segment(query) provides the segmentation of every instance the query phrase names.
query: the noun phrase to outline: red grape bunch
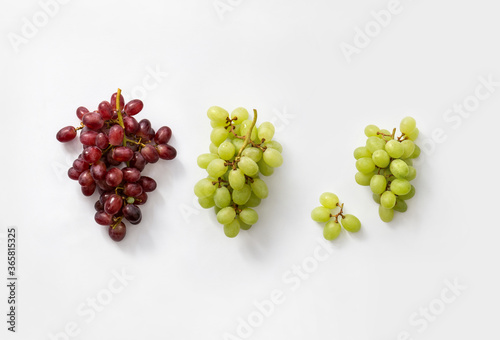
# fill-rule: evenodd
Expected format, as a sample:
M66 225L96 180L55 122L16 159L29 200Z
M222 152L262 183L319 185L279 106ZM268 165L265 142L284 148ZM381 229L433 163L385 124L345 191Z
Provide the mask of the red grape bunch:
M76 113L81 122L79 127L68 126L61 129L56 136L57 140L64 143L75 139L79 130L79 139L83 146L83 150L68 171L68 176L72 179L78 181L85 196L92 196L97 189L101 197L95 204L96 213L95 220L99 225L109 226L109 236L115 241L120 241L125 237L126 229L123 217L135 226L142 220L142 214L139 206L145 204L148 198L147 193L155 190L157 185L155 180L141 174L148 163L155 163L160 159L171 160L175 158L177 153L174 147L168 144L172 134L171 128L164 126L155 131L147 118L138 121L133 117L143 109L143 101L136 99L130 101L126 104L119 88L117 92L113 94L110 101L104 101L99 104L97 110L90 112L86 107L78 107Z

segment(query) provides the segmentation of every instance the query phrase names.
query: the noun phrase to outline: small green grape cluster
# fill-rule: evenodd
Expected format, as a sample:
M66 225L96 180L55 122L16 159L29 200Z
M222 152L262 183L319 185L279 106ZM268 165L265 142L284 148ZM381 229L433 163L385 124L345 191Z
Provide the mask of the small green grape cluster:
M319 199L321 206L314 208L311 213L311 217L314 221L322 223L326 222L323 231L323 235L326 240L333 240L337 238L341 231L340 222L346 231L353 232L357 232L361 229L361 224L358 218L353 215L343 213L344 203L340 204L338 196L333 193L326 192L321 195Z
M415 188L410 182L418 176L416 170L413 166L413 160L420 155L421 150L414 142L419 134L415 119L411 117L404 117L400 124L401 136L396 138L396 127L391 134L388 130L382 130L374 125L368 125L363 132L368 138L365 146L356 148L353 152L358 172L355 176L356 182L363 186L370 186L374 201L379 204L379 215L382 221L387 222L392 221L395 211L404 212L408 209L406 201L415 195Z
M253 208L257 207L263 199L268 197L268 186L258 175L269 176L274 173L274 169L282 165L283 161L281 144L273 140L275 129L274 125L269 122L264 122L256 127L257 113L255 109L253 120L249 120L249 112L244 108L237 108L230 114L222 108L215 106L210 108L207 113L213 129L210 136L211 143L209 149L211 153L201 154L197 160L198 166L207 171L208 176L195 184L194 191L200 205L206 209L214 207L218 222L224 226L224 232L226 236L231 238L237 236L240 229L247 230L258 221L258 214Z

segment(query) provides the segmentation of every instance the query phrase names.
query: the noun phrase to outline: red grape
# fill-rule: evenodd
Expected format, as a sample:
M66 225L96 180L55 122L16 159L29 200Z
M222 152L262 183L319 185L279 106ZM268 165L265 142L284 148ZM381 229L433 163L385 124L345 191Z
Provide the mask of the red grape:
M137 206L133 204L128 204L123 207L122 212L124 217L132 224L138 224L142 218L142 214L140 208Z
M109 186L114 187L118 187L121 183L123 178L123 174L121 170L117 168L110 168L106 175L106 182Z
M146 192L143 192L142 194L136 197L135 196L135 200L134 204L138 205L142 205L146 203L148 198L148 196Z
M98 107L98 110L101 116L104 120L108 120L112 118L113 114L113 109L111 105L108 101L104 101L100 103Z
M58 141L63 143L68 142L72 140L76 137L76 130L75 128L71 126L67 126L58 131L57 135L56 133L56 138Z
M164 159L165 160L171 160L175 158L177 154L177 152L175 148L167 144L158 144L156 148L158 152L160 158Z
M100 114L95 112L89 112L84 115L82 120L85 126L92 130L97 130L101 129L104 125L104 121Z
M103 132L97 134L95 142L95 145L102 150L106 149L107 148L109 144L109 140L105 133L101 133Z
M104 162L99 160L92 165L90 169L92 176L95 180L100 180L105 179L107 172L107 168Z
M147 145L141 149L141 153L145 160L149 163L155 163L159 160L159 156L158 151L151 145L149 144Z
M122 222L121 222L114 227L112 226L109 227L108 232L108 233L112 240L118 242L124 239L124 238L126 234L126 227L124 223Z
M104 208L105 212L111 215L115 215L117 212L121 210L123 204L123 200L120 196L116 194L113 194L109 196L104 205Z
M98 148L94 146L89 146L91 147L86 148L82 153L83 160L89 163L93 163L98 161L101 157L102 155L102 151Z
M133 150L131 148L120 146L122 147L117 147L113 150L112 155L112 157L115 161L120 162L127 162L131 160L134 154Z
M116 101L117 93L114 93L111 98L110 103L113 110L116 110ZM120 110L122 110L124 106L124 98L121 94L120 96Z
M73 162L73 168L78 171L82 172L85 170L89 169L89 163L88 163L83 160L79 158Z
M95 182L91 174L91 171L89 170L84 170L80 175L78 179L79 184L84 187L92 184Z
M109 135L109 144L110 144L115 146L122 145L124 137L124 132L123 128L119 125L114 125L110 128Z
M142 194L143 190L142 186L140 184L132 183L127 183L124 185L124 189L123 191L124 195L131 197L136 197Z
M170 128L166 126L164 126L157 130L155 137L154 136L154 141L158 144L167 144L170 139L172 135L172 132Z
M133 157L130 161L130 166L136 168L140 171L143 171L147 163L146 161L140 152L135 152Z
M151 192L155 190L157 186L157 184L155 180L147 176L142 176L138 182L142 187L145 192Z
M125 131L128 134L135 134L139 128L139 124L135 118L133 117L127 116L123 118L123 120Z
M81 172L77 170L73 167L70 167L68 171L68 177L73 180L78 180L80 175L81 175Z
M123 176L123 180L126 182L132 183L136 182L140 179L141 175L141 173L138 169L130 167L127 167L122 169Z
M80 134L80 141L83 145L90 146L95 146L96 144L96 136L99 134L95 131L89 130L85 131L82 131Z
M84 114L89 112L90 111L86 108L82 106L80 107L78 107L76 111L76 114L79 119L82 120Z
M112 217L113 216L108 214L104 211L99 211L95 213L95 217L94 218L97 224L98 223L100 225L107 226L111 225L113 221Z
M94 193L96 188L96 184L94 183L90 184L92 185L86 186L82 186L81 188L82 194L86 196L90 196Z
M127 114L127 115L132 116L138 114L143 108L143 103L142 101L138 99L135 99L130 101L125 105L124 110Z

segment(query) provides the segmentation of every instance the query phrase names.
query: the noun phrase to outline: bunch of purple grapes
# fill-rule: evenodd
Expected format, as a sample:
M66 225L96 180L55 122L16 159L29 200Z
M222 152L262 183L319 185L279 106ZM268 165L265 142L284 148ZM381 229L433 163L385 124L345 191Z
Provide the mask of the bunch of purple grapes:
M78 181L85 196L92 196L97 189L101 197L95 204L96 213L95 220L99 225L109 226L109 236L115 241L120 241L126 236L126 226L123 221L123 217L135 226L142 220L142 214L139 206L145 204L148 198L147 193L155 190L157 185L156 180L140 174L148 163L155 163L160 159L171 160L175 158L177 153L174 147L168 144L172 134L171 128L164 126L155 131L148 119L137 120L133 117L143 109L143 102L137 99L131 100L125 105L124 99L119 90L112 95L110 102L104 101L100 103L96 111L90 112L86 107L80 107L75 111L81 122L79 127L68 126L61 129L56 136L57 140L64 143L74 139L80 129L79 139L83 146L83 151L73 163L72 167L68 171L68 176L72 179Z

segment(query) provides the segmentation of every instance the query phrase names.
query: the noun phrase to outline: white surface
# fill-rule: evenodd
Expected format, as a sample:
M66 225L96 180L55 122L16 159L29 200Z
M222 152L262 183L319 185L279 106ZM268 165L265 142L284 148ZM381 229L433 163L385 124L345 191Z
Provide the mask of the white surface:
M231 1L235 8L220 19L211 1L70 1L16 53L7 38L10 32L21 34L22 22L42 9L37 1L3 2L1 47L3 154L2 160L1 235L11 224L18 227L19 267L18 334L9 334L2 316L1 339L44 339L75 326L79 335L69 339L223 339L226 332L236 335L240 318L256 317L254 302L269 299L274 290L282 291L281 303L254 329L250 339L405 339L404 330L414 339L498 339L499 255L497 156L500 91L480 103L480 108L458 124L445 121L442 114L474 93L479 77L500 79L500 62L498 5L490 1L402 1L403 11L348 64L339 47L342 41L352 43L356 26L362 27L372 20L370 13L387 7L387 1ZM144 208L142 224L130 228L126 239L118 245L109 239L104 228L94 224L94 199L82 197L77 183L66 178L65 170L79 151L78 143L63 146L54 139L58 128L78 123L74 111L80 104L93 109L120 87L128 94L156 67L169 74L150 85L141 117L148 117L156 128L168 124L173 130L178 159L149 166L146 171L160 184ZM260 223L233 239L225 238L212 213L193 204L192 186L205 173L195 165L197 155L208 151L210 128L205 110L210 106L258 108L261 121L277 119L276 139L283 144L285 163L268 181L270 196L259 209ZM420 144L441 127L448 138L424 156L418 167L417 196L409 202L409 211L387 225L380 221L369 190L354 183L353 149L364 143L363 127L371 122L385 128L398 127L400 119L409 113L416 118L421 131ZM334 191L363 224L361 233L342 236L323 250L317 248L322 238L321 228L308 217L323 191ZM467 288L424 330L408 320L423 307L439 308L442 289L455 279ZM86 305L89 298L107 299L108 283L118 288L113 272L124 269L134 277L94 318ZM289 270L304 263L311 272L307 279L298 279ZM1 281L6 280L5 238L1 239ZM6 315L6 289L1 290L0 309ZM326 258L314 269L313 254ZM277 117L293 114L285 123Z

